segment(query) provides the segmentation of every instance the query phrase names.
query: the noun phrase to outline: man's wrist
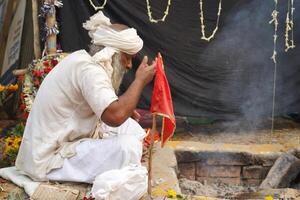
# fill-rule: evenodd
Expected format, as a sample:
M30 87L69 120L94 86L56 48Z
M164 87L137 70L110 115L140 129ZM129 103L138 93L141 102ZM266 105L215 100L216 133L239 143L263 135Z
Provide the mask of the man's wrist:
M143 89L146 85L146 84L144 80L137 78L135 78L134 82L138 85L142 87Z

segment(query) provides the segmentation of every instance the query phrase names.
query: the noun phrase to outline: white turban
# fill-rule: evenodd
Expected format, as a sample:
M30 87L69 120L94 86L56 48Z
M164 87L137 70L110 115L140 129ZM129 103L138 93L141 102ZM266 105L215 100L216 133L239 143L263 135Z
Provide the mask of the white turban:
M141 38L137 34L136 29L132 28L127 29L120 31L116 31L109 27L111 24L110 19L105 16L101 10L99 12L92 16L83 25L84 28L89 31L89 36L91 37L94 44L99 45L105 46L105 48L95 54L93 57L94 60L107 68L111 68L111 64L112 56L117 52L123 52L128 54L133 55L140 51L143 46L143 42Z

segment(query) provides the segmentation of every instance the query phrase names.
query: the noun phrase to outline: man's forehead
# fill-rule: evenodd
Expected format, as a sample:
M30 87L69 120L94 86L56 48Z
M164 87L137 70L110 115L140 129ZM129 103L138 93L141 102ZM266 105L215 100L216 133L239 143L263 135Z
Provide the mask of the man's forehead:
M123 24L111 24L109 27L114 30L119 32L125 30L129 28L129 27Z

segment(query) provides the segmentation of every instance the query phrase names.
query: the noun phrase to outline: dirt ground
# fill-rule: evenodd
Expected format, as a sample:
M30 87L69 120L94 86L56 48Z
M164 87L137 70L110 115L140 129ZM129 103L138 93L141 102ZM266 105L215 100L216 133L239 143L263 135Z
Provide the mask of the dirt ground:
M300 123L294 121L289 119L281 118L275 119L274 127L275 127L273 132L271 132L271 121L269 120L263 122L252 124L244 122L216 122L211 124L205 125L192 125L186 124L179 126L172 140L177 140L198 141L204 143L220 143L243 144L276 144L300 144Z

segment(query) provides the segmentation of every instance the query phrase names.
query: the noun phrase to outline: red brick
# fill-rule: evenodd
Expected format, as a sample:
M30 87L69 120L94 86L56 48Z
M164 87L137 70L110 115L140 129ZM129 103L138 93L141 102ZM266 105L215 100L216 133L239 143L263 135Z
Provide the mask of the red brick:
M186 178L190 180L195 180L196 172L196 163L194 162L190 162L192 163L178 163L179 175L180 178Z

